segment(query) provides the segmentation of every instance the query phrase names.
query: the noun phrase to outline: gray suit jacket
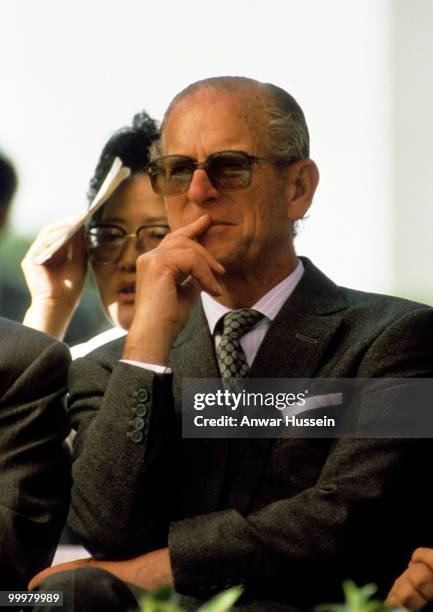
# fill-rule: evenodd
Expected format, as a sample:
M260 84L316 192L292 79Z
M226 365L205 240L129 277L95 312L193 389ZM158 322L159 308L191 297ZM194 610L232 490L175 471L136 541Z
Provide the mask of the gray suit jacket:
M71 366L69 413L77 433L73 474L71 524L92 554L124 558L168 544L177 591L203 598L231 584L245 583L249 599L278 601L277 610L288 604L303 608L341 597L341 581L349 576L360 584L372 581L378 584L382 596L406 564L414 546L433 544L428 512L425 477L432 455L429 441L382 439L181 440L179 421L182 381L185 377L206 378L219 376L212 342L202 308L198 306L172 348L170 362L173 375L160 375L119 362L123 341L114 341ZM431 377L433 373L433 309L407 301L338 287L305 259L305 275L270 327L248 374L253 378L288 377Z
M62 403L66 385L67 370L70 360L69 352L66 346L45 335L0 317L0 589L25 589L30 578L50 563L65 519L69 500L70 478L70 459L62 444L68 432L67 418Z

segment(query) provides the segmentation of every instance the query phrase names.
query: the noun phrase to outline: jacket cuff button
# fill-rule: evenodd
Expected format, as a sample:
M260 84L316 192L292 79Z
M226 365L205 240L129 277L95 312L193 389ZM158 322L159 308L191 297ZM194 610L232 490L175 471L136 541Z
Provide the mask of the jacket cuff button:
M142 441L143 437L143 436L142 432L136 429L131 432L127 432L127 437L131 438L131 439L134 443L138 443Z
M148 410L146 405L141 403L140 403L136 405L135 411L136 415L140 417L144 416L146 415Z
M133 428L136 430L142 430L144 427L144 419L137 417L132 422Z
M133 397L137 399L141 402L144 402L148 400L149 398L149 393L146 389L142 388L141 388L133 393Z

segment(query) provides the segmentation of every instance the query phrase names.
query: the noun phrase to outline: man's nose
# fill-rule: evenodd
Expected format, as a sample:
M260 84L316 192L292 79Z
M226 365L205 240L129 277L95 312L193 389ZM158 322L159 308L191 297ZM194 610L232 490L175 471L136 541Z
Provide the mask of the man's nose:
M193 173L191 181L187 193L188 200L191 202L202 205L211 203L220 196L220 193L211 182L205 169L196 169Z
M137 239L135 235L131 236L127 236L125 243L122 248L121 252L117 261L118 268L123 270L130 271L135 271L136 265L136 261L140 253L137 248Z

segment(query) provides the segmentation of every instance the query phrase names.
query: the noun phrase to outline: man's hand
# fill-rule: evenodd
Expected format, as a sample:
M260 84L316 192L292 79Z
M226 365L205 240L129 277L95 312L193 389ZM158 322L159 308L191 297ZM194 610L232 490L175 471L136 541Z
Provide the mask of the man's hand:
M407 569L394 583L386 599L386 604L391 607L404 607L413 610L418 610L430 600L433 599L433 549L427 548L417 548L413 554Z
M192 223L168 235L157 248L140 256L137 260L137 276L135 306L135 314L126 341L123 358L157 364L166 365L170 349L177 336L186 323L194 304L202 290L216 296L222 293L215 276L224 274L224 268L196 239L208 229L212 222L211 217L207 213Z
M83 567L94 567L106 570L114 575L118 578L124 581L149 590L153 590L163 585L173 585L173 580L169 555L168 548L151 552L132 559L117 561L111 561L99 560L91 558L85 558L57 565L46 569L37 574L30 582L28 586L29 590L33 589L44 579L53 574L64 571L76 569Z

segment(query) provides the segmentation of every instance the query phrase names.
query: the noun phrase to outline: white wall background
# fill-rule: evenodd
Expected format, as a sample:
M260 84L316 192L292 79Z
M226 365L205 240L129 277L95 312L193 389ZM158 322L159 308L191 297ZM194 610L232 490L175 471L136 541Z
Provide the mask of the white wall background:
M393 58L394 72L392 97L394 112L393 135L393 199L394 235L392 259L395 267L395 291L433 304L433 0L417 0L413 3L399 0L393 3Z
M28 234L66 214L78 213L85 205L84 193L102 145L113 130L129 122L136 110L144 108L159 119L172 96L189 83L203 77L221 74L239 74L273 82L293 93L305 111L312 138L312 156L319 165L322 179L311 213L298 238L298 252L308 255L339 283L368 290L396 293L433 301L433 277L428 270L432 255L432 209L433 7L432 0L176 0L0 0L0 145L15 161L21 174L21 187L15 203L13 223L16 230Z

